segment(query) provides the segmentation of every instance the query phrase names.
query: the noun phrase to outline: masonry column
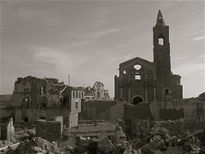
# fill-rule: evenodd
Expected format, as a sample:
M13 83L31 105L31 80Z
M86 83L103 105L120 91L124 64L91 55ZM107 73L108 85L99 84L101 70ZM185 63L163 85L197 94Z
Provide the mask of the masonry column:
M131 90L129 85L128 90L128 103L132 103L131 100Z

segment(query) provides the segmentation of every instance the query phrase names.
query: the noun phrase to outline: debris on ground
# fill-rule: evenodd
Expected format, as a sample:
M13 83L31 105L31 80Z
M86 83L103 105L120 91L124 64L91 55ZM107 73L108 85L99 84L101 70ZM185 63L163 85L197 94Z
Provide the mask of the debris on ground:
M8 149L6 154L35 154L39 153L46 154L46 153L53 154L203 154L205 151L205 140L204 138L205 134L205 130L200 132L196 133L191 129L186 129L188 124L181 125L178 121L166 121L163 123L155 123L151 128L148 133L146 137L138 136L132 138L128 138L120 126L117 126L115 130L114 136L109 136L104 131L99 135L94 137L72 136L66 136L62 137L60 141L52 142L52 143L40 137L35 137L32 129L25 129L16 133L15 138L20 142L19 146L15 149L9 148ZM0 142L1 146L5 143ZM75 144L73 143L75 139ZM72 142L72 144L68 144Z
M35 154L40 153L44 154L48 153L55 154L60 154L60 152L56 144L54 143L52 143L40 137L35 137L30 140L27 140L21 143L15 150L10 149L5 153L8 154Z

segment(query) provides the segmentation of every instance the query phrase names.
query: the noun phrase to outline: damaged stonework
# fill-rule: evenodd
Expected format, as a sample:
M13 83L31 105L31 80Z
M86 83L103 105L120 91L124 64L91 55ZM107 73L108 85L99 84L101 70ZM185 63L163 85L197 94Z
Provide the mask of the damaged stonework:
M104 88L104 84L98 81L96 81L93 86L92 89L90 86L84 87L77 87L80 89L84 91L84 97L85 101L98 100L111 100L110 96L109 95L109 91L105 89Z
M59 121L50 121L40 120L36 122L36 136L41 137L47 140L51 141L55 141L59 139L62 135L62 129L61 122Z
M144 59L137 57L122 63L119 66L119 77L115 76L115 99L120 100L125 100L129 103L133 104L137 104L141 102L162 102L174 99L174 100L178 100L182 99L182 87L180 83L180 76L173 74L171 70L170 53L169 31L169 27L165 23L161 12L159 10L156 24L153 28L153 45L154 59L152 63Z
M205 101L203 100L199 97L196 98L184 99L180 101L175 101L159 102L155 102L149 103L149 107L152 115L153 115L154 120L173 120L180 119L191 120L193 119L197 121L204 121L205 119Z
M14 141L14 137L15 129L13 123L13 118L10 118L7 122L1 123L0 128L0 140L6 140L6 143L9 144L13 142Z
M7 125L7 142L9 143L13 141L14 141L14 137L15 129L13 123L13 118L10 118L10 119Z
M14 107L15 119L16 122L20 122L22 121L26 122L35 121L39 119L45 119L49 120L53 117L58 116L63 116L63 120L65 125L70 128L78 125L78 115L81 111L81 101L84 97L84 93L80 88L73 87L66 85L62 82L60 82L56 79L52 78L46 78L42 79L30 76L23 78L18 78L15 83L14 90L12 97L12 106Z
M117 120L123 118L124 110L124 104L123 102L119 102L112 100L92 100L83 102L82 105L82 111L80 114L80 119L83 120Z
M104 88L104 84L98 81L96 82L95 82L92 89L93 89L94 95L94 99L105 99L105 100L110 98L109 95L109 94L108 90L105 90Z

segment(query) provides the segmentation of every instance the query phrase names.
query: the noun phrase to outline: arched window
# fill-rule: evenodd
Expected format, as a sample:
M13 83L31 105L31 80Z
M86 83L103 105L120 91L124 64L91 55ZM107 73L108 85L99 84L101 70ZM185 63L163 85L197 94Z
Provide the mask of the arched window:
M139 96L135 96L133 99L133 104L136 105L141 102L143 102L143 98Z
M78 109L78 101L76 101L75 104L75 108Z
M158 38L158 44L160 45L164 45L164 38Z

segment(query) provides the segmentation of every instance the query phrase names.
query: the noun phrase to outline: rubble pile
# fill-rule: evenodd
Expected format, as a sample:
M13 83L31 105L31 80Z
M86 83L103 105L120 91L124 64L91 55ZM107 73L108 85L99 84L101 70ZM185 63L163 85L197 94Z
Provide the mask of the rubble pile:
M180 136L171 135L171 131L169 129L162 127L158 124L151 128L151 129L148 136L145 138L135 138L131 140L127 141L126 136L122 130L122 128L118 126L116 129L115 135L114 139L112 139L105 134L103 132L100 136L99 135L97 140L81 138L79 143L75 150L71 150L68 152L77 154L86 152L92 154L99 154L97 153L104 154L158 154L201 154L201 149L200 140L189 132L188 131L179 137Z
M35 137L30 140L25 140L27 141L21 142L21 143L15 150L9 149L6 154L32 154L43 153L41 154L47 153L51 153L60 154L60 152L56 144L54 143L52 143L42 138L38 137Z
M0 140L0 148L6 146L6 143L5 142Z
M193 154L198 154L201 150L200 146L200 142L198 138L193 135L189 132L186 132L180 139L179 136L171 136L170 134L170 130L167 129L158 125L156 125L151 129L150 134L150 135L147 139L147 144L146 144L140 148L142 154L153 154L157 153L170 154L174 153L173 154L177 153L182 154L188 153Z
M147 138L147 142L144 146L143 145L140 149L143 154L153 154L157 151L163 151L163 152L167 151L169 145L170 146L171 146L175 144L175 137L170 137L170 134L168 129L161 127L160 127L156 125L157 126L155 126L151 129L150 134Z
M35 133L33 129L29 129L25 128L24 129L20 129L17 131L16 132L14 135L14 141L23 141L28 139L29 140L35 136Z
M183 138L179 141L178 145L182 150L182 151L186 153L191 153L189 152L196 154L197 154L201 151L200 146L200 142L198 138L191 134L192 133L187 132L187 134L185 134Z
M62 153L71 154L83 154L87 153L92 154L203 154L205 151L205 130L201 132L196 135L188 130L184 130L184 126L179 126L181 122L174 122L168 121L164 123L157 123L150 129L148 134L146 137L139 135L138 137L128 140L125 134L120 126L116 127L114 136L110 136L104 132L97 136L92 138L88 137L76 136L76 144L73 145L65 144L60 148L58 147L56 143L52 143L40 137L34 137L32 132L26 130L19 134L25 133L21 139L20 144L16 149L10 149L6 154L34 154L39 153L64 154Z
M205 128L205 122L197 122L193 120L194 121L188 120L190 121L182 121L184 122L178 121L171 121L169 120L165 122L159 124L160 126L166 128L170 130L170 135L173 135L183 137L180 135L184 135L185 132L188 131L192 133L193 133L199 129L201 129Z
M197 136L200 141L201 148L201 152L202 150L205 154L205 129L203 129L203 131L195 135L196 136Z
M100 136L100 137L97 147L100 152L105 153L110 153L115 150L115 146L114 145L108 137L104 135Z

